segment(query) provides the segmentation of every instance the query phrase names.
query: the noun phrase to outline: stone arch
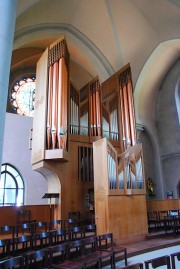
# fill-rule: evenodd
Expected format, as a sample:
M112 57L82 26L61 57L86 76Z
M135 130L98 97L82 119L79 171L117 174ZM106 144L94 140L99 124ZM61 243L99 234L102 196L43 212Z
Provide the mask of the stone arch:
M137 124L142 124L149 134L153 143L156 161L156 166L155 170L158 181L158 190L159 188L158 198L165 199L165 185L163 177L163 171L161 161L159 145L158 137L156 127L155 112L155 108L156 100L159 90L161 84L166 74L171 67L176 61L179 57L180 51L180 42L179 38L174 40L171 40L160 43L153 52L145 64L140 74L135 87L134 96L135 104L136 118Z
M14 49L18 49L18 48L26 46L28 44L35 44L37 40L41 40L49 39L53 40L58 39L60 35L64 34L66 38L68 44L70 48L70 53L73 60L78 61L83 68L88 69L94 78L97 74L101 82L102 82L114 74L114 70L106 58L98 48L84 35L74 27L72 25L60 23L51 23L49 24L42 24L24 28L20 30L15 32L14 41Z

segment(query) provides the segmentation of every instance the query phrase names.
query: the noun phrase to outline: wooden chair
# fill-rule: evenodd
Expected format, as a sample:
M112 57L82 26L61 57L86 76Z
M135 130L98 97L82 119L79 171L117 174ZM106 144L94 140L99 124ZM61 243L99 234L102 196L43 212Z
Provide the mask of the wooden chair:
M108 233L106 234L105 234L98 236L99 247L101 250L105 250L113 252L113 256L114 262L115 263L117 259L120 259L121 255L125 261L125 265L127 266L127 248L122 246L114 245L113 240L113 235L112 233Z
M71 219L75 219L77 223L80 221L80 212L78 211L72 211L74 212L69 212L68 214L68 218Z
M52 231L57 230L62 228L62 221L60 220L52 220L54 221L49 221L48 226L48 231Z
M31 223L37 221L33 219L31 215L31 210L23 209L19 210L17 210L17 225L24 223Z
M23 223L18 225L15 227L16 238L17 237L23 235L31 235L34 231L34 227L32 223Z
M12 239L1 239L0 242L0 259L7 258L9 258L10 254L11 240Z
M153 231L153 230L157 231L159 225L158 216L158 215L157 211L149 211L147 212L148 228L149 232Z
M45 248L51 246L52 239L51 237L51 233L49 232L40 232L42 233L35 234L34 236L33 243L34 241L33 246L33 248L37 250L40 249Z
M137 263L135 264L129 265L122 267L119 268L120 269L143 269L143 264L141 263ZM117 269L118 269L118 268L117 268Z
M70 236L69 236L67 231L64 229L61 229L54 231L52 235L51 236L53 245L54 244L61 244L67 241L68 239L69 241Z
M166 228L165 224L165 220L168 219L169 211L167 210L159 210L158 213L158 229L160 229L161 231L161 229L165 230Z
M70 239L73 240L84 238L84 232L83 227L77 226L73 227L70 231Z
M176 252L178 253L174 253L170 255L171 257L172 269L178 269L180 267L180 263L178 263L177 267L176 264L177 262L175 261L180 261L180 252Z
M153 268L158 268L162 266L166 266L167 269L171 269L170 256L166 255L164 256L159 257L149 260L148 260L144 262L145 264L145 269L149 269L150 268L149 265L151 264Z
M84 253L86 256L86 252L88 254L89 249L92 255L93 254L97 255L98 258L99 256L100 264L100 268L102 267L104 262L106 262L106 264L110 264L111 268L111 269L115 268L114 257L113 253L112 251L108 251L104 249L105 250L99 250L98 247L98 237L96 236L92 236L94 237L89 237L84 239L83 241L84 247Z
M74 261L66 260L67 256L68 256L67 251L67 244L58 244L60 245L53 246L49 248L50 254L50 267L58 269L60 268L79 269L84 269L84 263L78 262L79 261Z
M13 257L11 258L0 262L0 269L12 269L16 268L25 269L24 262L24 258L21 256L16 256L18 257Z
M74 226L78 226L77 225L76 219L69 218L66 220L64 220L64 227L67 231L68 230L74 227Z
M36 235L38 233L44 232L47 232L48 228L48 225L46 221L39 221L35 223L35 231Z
M27 269L34 268L34 267L39 269L48 268L49 264L50 266L49 257L49 250L47 249L42 249L40 250L34 251L30 253L28 253L24 255L25 261L25 269Z
M23 235L18 237L17 237L13 239L13 243L12 252L14 256L14 254L17 255L21 255L21 254L32 250L32 239L31 235Z
M87 224L89 225L85 225L84 228L84 237L88 237L95 236L97 235L96 226L95 224Z
M90 266L95 266L100 269L101 268L99 256L99 251L97 254L97 245L94 244L94 242L90 241L86 244L90 245L90 247L88 250L89 252L87 253L85 248L86 246L86 245L83 239L79 239L79 240L70 241L67 246L68 246L68 260L73 260L71 261L79 262L84 266L82 267L86 268Z
M15 226L11 225L4 225L6 226L1 226L0 228L0 232L2 236L6 238L10 238L13 239L15 235Z

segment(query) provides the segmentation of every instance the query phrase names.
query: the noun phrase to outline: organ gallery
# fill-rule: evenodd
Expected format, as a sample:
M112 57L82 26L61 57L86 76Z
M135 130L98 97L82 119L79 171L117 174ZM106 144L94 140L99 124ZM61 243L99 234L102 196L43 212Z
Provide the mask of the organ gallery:
M91 214L99 234L112 232L116 241L134 241L145 236L147 232L145 188L143 162L142 144L138 143L137 136L133 97L133 87L130 64L126 65L107 80L101 83L98 76L92 80L80 89L74 84L70 77L70 57L65 37L61 36L58 40L48 47L38 62L36 76L37 81L36 86L35 113L33 125L32 160L33 169L38 171L47 177L52 177L52 185L55 177L60 198L54 209L54 215L61 219L66 219L69 212L80 211L82 219Z

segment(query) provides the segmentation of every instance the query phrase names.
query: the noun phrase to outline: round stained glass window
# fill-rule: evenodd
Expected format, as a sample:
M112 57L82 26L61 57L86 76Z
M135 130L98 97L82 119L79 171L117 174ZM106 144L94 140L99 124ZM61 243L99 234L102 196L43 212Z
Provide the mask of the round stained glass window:
M28 77L18 80L15 81L11 89L11 96L10 100L14 110L20 115L24 115L26 116L33 117L34 112L35 92L36 85L36 81L35 77L32 77L28 76Z

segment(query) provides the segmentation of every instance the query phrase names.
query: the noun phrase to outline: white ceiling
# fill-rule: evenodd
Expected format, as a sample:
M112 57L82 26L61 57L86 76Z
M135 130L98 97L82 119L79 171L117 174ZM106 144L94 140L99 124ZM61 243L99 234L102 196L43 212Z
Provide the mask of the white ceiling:
M136 116L138 121L143 121L142 115L146 115L148 119L154 117L153 113L149 113L149 106L153 107L158 88L154 89L154 85L155 81L161 82L168 70L172 65L180 56L180 0L18 0L16 27L14 43L14 49L17 51L23 48L36 50L39 58L38 50L43 50L61 34L65 34L72 62L72 75L80 87L97 74L102 82L130 61L131 66L135 91L135 102L137 114ZM17 57L20 53L16 53L16 58L15 62L23 61ZM148 110L147 105L145 99L148 99ZM147 77L148 84L145 82Z

